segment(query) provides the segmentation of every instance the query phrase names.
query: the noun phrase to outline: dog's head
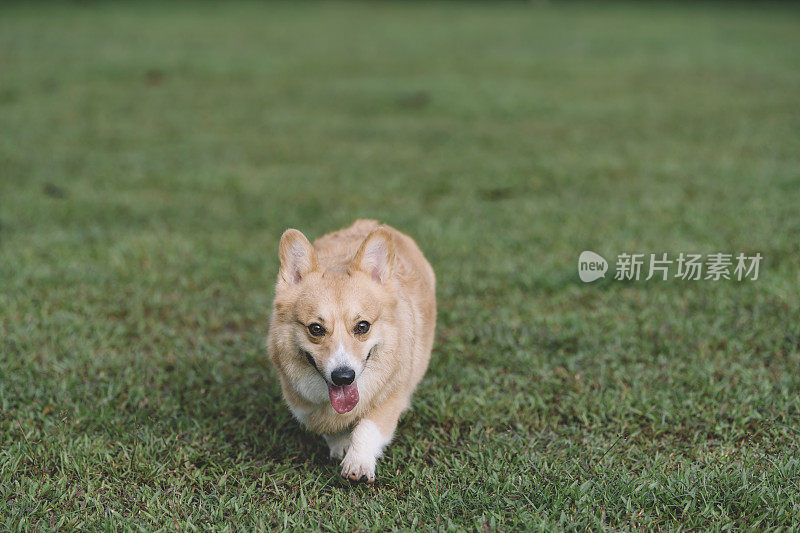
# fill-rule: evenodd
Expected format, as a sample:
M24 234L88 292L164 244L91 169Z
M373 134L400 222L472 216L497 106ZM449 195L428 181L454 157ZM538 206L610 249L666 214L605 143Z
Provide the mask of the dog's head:
M308 401L315 403L329 402L338 413L350 412L365 394L374 393L380 376L369 376L370 361L377 353L393 352L397 337L394 314L397 300L394 285L395 250L392 235L386 228L378 227L364 241L355 255L344 268L320 268L314 248L300 231L289 229L282 236L279 249L280 265L271 330L272 339L271 356L294 390Z

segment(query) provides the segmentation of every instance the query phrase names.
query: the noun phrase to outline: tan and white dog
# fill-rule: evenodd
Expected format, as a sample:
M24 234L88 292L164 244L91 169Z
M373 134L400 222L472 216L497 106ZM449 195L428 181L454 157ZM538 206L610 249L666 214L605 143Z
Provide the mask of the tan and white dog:
M279 376L285 400L294 416L310 430L322 434L329 445L331 458L342 459L342 476L354 481L374 482L376 461L392 438L400 416L409 407L411 395L426 371L433 342L436 318L435 279L433 270L413 240L395 229L372 220L358 220L348 228L324 235L311 244L300 231L289 229L282 236L279 248L280 266L268 340L269 354Z

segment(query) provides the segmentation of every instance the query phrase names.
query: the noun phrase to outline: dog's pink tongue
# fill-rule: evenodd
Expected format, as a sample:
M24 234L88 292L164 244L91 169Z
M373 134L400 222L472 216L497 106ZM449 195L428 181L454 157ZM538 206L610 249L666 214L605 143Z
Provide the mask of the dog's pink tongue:
M343 414L350 411L355 407L359 400L359 394L356 382L353 382L352 384L344 386L335 386L330 384L328 385L331 404L332 406L338 413Z

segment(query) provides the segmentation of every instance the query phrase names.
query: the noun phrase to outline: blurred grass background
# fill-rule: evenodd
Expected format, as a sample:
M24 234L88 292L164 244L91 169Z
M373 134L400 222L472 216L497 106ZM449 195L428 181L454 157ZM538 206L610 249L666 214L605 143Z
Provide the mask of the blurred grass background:
M5 527L342 529L701 528L788 526L800 520L799 458L800 277L800 10L789 4L709 3L107 3L9 4L0 7L0 463L0 519ZM321 439L302 431L286 410L263 347L277 266L277 243L283 229L294 226L313 238L362 217L378 218L415 237L437 271L440 320L431 368L380 467L377 486L352 487L340 479ZM579 282L575 271L578 254L586 248L612 259L621 252L759 252L766 258L756 282Z

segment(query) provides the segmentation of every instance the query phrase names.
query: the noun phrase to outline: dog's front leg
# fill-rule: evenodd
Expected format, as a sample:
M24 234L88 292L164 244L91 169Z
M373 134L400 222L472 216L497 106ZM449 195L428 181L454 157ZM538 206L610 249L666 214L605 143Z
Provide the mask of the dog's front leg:
M375 479L375 471L377 459L381 456L385 446L391 441L400 416L408 404L408 398L398 398L386 402L371 412L357 423L350 436L350 446L341 463L342 467L341 477L354 481L365 481L371 484Z
M349 430L344 432L333 434L324 434L323 436L330 449L330 457L340 460L343 458L350 445L350 438L351 434Z

